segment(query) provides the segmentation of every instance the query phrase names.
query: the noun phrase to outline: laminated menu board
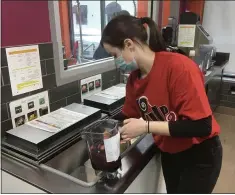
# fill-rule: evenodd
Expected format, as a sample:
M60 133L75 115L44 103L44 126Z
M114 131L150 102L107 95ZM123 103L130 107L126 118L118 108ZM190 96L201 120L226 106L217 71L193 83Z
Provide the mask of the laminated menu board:
M64 108L61 108L57 110L32 121L31 121L26 124L36 128L50 132L57 133L57 132L67 128L68 127L83 119L87 117L87 115L68 110Z

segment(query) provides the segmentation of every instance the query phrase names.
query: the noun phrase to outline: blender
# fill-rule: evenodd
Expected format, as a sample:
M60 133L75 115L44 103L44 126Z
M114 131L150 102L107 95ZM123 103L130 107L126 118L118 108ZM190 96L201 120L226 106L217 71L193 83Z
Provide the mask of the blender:
M100 120L95 123L92 127L82 132L82 138L85 139L88 147L88 149L90 160L92 166L95 171L101 171L108 177L106 178L111 178L115 177L118 169L121 168L121 161L120 140L121 142L120 136L119 129L118 131L119 123L116 121L111 119L108 119L104 120Z

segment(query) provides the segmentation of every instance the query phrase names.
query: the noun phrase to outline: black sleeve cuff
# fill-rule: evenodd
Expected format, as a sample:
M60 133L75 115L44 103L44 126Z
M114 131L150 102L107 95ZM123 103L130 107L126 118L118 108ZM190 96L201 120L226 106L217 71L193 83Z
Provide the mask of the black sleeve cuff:
M194 120L185 120L173 121L169 121L169 131L171 136L174 137L201 137L208 136L211 134L212 128L212 116L210 116L205 118L193 121Z

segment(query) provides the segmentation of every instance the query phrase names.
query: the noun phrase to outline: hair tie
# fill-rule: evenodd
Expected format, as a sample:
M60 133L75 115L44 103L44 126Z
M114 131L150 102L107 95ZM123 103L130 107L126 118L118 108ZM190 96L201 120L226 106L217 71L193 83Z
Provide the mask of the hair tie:
M142 24L147 24L147 22L148 22L146 17L141 17L140 20Z
M140 23L143 24L144 24L144 21L142 16L140 19Z

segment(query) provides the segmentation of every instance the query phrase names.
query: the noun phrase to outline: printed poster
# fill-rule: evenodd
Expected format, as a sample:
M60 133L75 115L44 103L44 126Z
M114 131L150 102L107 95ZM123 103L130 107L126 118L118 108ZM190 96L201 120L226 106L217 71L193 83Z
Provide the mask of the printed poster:
M82 79L80 83L81 93L81 100L83 103L83 99L87 97L97 93L101 91L102 85L102 83L101 74L97 75L94 76L90 77L89 77L85 79Z
M47 114L50 112L49 101L48 95L48 91L46 91L30 96L14 101L9 104L12 121L13 127L14 128L22 125L29 121L31 121Z
M39 89L43 87L42 78L41 67L40 63L39 50L38 45L34 45L30 46L16 47L6 48L6 53L8 64L10 80L11 84L12 94L14 96L22 94L33 91Z
M178 47L194 47L195 36L196 26L197 25L179 25L178 36Z

